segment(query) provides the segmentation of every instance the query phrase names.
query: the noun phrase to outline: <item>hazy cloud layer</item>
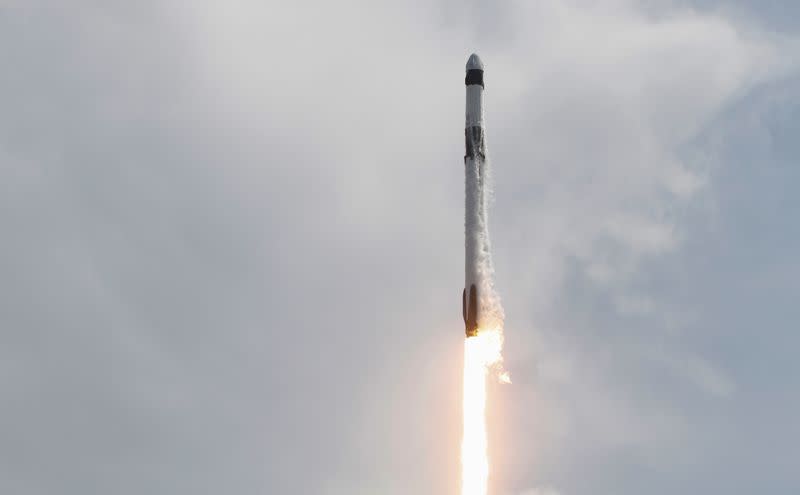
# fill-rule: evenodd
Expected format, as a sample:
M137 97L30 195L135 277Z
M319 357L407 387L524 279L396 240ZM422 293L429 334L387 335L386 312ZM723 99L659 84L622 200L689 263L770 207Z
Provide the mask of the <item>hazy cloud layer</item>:
M19 494L84 493L295 493L328 494L457 493L461 346L460 296L463 277L463 63L476 50L487 63L487 116L497 195L491 218L498 286L507 312L507 363L515 384L493 387L492 446L494 492L544 494L796 491L800 483L791 460L798 456L795 335L799 232L791 215L796 210L798 104L795 29L739 6L633 1L454 2L390 4L352 1L296 5L237 2L71 2L5 2L0 8L0 167L0 359L3 420L0 424L0 491Z

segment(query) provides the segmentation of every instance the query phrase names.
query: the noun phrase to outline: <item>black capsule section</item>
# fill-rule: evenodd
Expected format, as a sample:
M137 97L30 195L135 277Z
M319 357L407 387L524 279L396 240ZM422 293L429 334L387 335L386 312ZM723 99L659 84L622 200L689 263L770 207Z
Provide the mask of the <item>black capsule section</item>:
M469 86L470 85L480 85L485 88L484 84L483 75L484 71L479 69L471 69L467 71L465 81L465 85Z

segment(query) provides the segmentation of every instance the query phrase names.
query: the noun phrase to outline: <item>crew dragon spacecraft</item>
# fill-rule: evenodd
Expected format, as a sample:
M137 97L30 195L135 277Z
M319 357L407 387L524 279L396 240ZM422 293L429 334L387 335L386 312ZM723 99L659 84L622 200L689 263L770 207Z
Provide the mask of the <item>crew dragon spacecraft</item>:
M477 54L471 54L466 65L465 154L464 158L465 172L465 287L462 294L462 310L467 338L476 336L481 322L480 299L479 291L487 289L490 282L484 261L489 258L488 234L486 230L486 195L484 185L487 173L483 102L484 80L484 66Z

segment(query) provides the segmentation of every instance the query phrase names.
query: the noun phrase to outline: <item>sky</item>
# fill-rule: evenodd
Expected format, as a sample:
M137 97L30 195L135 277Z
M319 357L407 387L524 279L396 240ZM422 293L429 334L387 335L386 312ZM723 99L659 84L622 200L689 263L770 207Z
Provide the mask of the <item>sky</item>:
M493 495L792 494L800 491L800 367L798 363L800 196L793 193L800 176L799 8L790 1L626 0L335 2L89 1L5 0L0 10L0 492L18 494L457 494L462 348L464 62L477 51L486 65L487 134L494 173L494 199L490 216L496 279L506 312L505 364L514 383L490 385L489 432Z

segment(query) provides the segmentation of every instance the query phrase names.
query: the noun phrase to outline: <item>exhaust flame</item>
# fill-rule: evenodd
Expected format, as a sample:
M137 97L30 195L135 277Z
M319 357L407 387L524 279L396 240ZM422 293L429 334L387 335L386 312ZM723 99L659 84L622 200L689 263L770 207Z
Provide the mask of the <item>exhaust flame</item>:
M486 424L486 379L490 369L498 367L502 360L502 352L503 337L501 329L479 330L478 336L465 339L463 398L463 433L461 449L462 478L461 495L486 495L489 475L488 444ZM510 382L507 373L498 370L500 382Z

